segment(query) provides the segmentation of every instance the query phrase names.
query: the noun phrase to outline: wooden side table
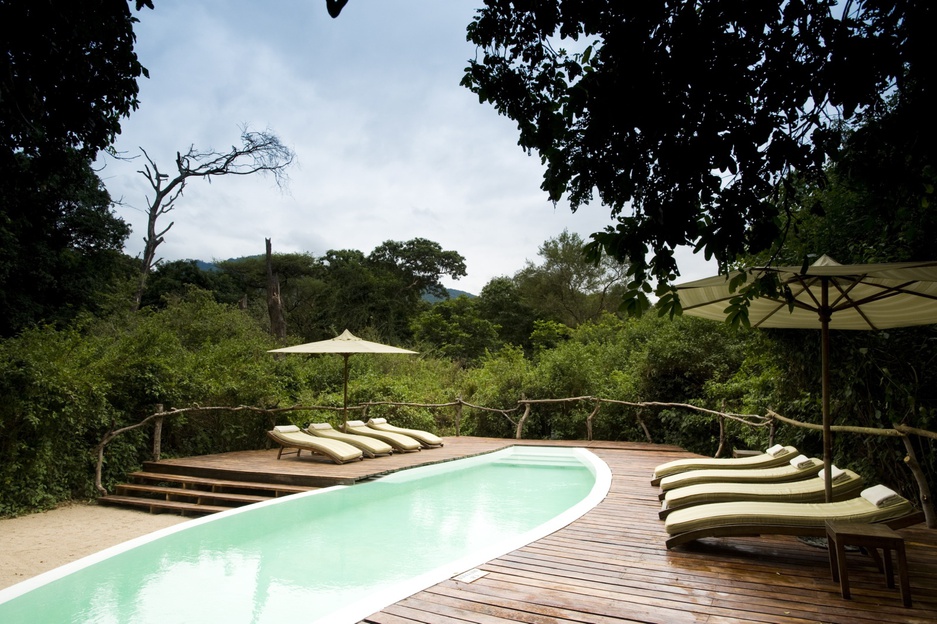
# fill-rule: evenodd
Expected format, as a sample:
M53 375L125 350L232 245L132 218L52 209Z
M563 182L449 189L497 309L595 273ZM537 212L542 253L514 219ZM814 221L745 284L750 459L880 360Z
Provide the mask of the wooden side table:
M896 551L901 596L904 607L910 607L912 603L905 547L903 538L889 527L879 524L867 524L828 520L825 524L828 542L830 566L833 580L839 581L843 598L850 599L847 565L845 555L845 547L849 545L867 548L881 571L883 561L887 587L894 588L894 574L891 551ZM878 555L878 548L883 550L882 559Z

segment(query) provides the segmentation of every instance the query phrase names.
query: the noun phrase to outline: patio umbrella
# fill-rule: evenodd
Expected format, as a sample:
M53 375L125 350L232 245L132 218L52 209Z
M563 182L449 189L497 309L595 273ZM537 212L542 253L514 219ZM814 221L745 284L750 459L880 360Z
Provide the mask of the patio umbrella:
M789 287L792 303L782 294L776 297L764 296L752 300L749 309L749 321L753 327L821 329L822 405L826 497L829 502L832 493L831 472L832 441L830 427L829 330L875 330L937 323L937 261L918 262L842 265L825 255L808 267L766 267L746 270L752 277L777 276L783 290ZM728 303L739 293L730 291L730 281L741 275L742 271L733 271L728 276L720 275L675 286L684 313L714 320L725 320Z
M379 343L364 340L353 335L346 329L343 333L335 338L271 350L268 352L275 353L288 353L317 354L332 353L342 355L344 359L344 391L343 420L347 422L348 384L348 364L350 355L357 353L400 354L415 354L416 352Z

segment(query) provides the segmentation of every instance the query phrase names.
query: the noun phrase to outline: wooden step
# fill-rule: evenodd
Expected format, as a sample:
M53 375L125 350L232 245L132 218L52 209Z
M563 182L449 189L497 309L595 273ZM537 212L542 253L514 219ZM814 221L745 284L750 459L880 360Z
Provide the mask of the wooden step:
M148 509L150 513L158 513L162 511L168 511L177 512L183 515L196 514L202 515L232 510L230 507L207 505L177 501L171 501L138 497L110 495L98 497L99 504L140 507Z
M214 491L220 488L265 491L273 492L275 496L285 495L318 489L310 486L298 486L265 482L257 482L217 479L158 472L139 471L130 474L129 477L143 481L164 482L178 483L188 485L197 485L207 487Z
M139 484L124 484L116 486L116 494L121 495L154 494L163 496L167 500L174 500L174 496L186 499L194 499L199 503L204 500L222 501L239 505L244 505L269 500L273 496L263 496L251 494L244 494L217 492L188 488L178 488L162 486Z

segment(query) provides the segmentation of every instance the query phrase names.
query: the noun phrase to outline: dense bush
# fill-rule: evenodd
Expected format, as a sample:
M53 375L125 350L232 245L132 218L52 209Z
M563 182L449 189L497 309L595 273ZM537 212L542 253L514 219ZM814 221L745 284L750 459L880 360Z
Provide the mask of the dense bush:
M96 367L96 347L76 331L59 331L52 329L37 329L24 332L17 338L0 343L0 414L0 488L0 514L7 515L32 509L49 507L68 498L90 496L95 457L93 450L100 437L120 416L108 400L110 388ZM115 444L116 457L120 457L132 441L129 437Z
M270 339L237 310L216 303L204 293L193 293L191 297L173 302L162 311L126 316L118 321L93 323L77 329L38 328L0 343L0 430L0 515L12 515L29 509L46 508L66 499L92 497L96 447L107 431L136 423L163 405L165 409L195 405L271 405L281 393L277 362L265 351L273 346ZM161 450L165 456L197 454L256 447L262 441L267 418L243 413L211 414L166 419ZM149 453L151 429L142 428L117 438L107 446L104 481L111 484L139 466Z
M275 417L259 412L193 412L164 420L162 455L180 456L264 447L266 430L275 422L303 425L314 420L342 424L343 358L337 355L270 355L274 343L254 315L216 302L208 293L193 290L181 298L168 298L164 308L86 322L68 330L36 328L0 344L0 444L0 515L50 507L65 499L93 497L95 448L107 431L139 422L162 405L166 409L197 406L330 406L333 410L285 411ZM515 436L519 400L595 397L625 402L686 403L721 411L762 414L769 408L802 421L820 422L817 332L733 331L727 326L695 318L662 319L652 315L626 321L608 313L532 350L509 346L483 356L474 367L432 355L353 355L349 360L349 406L373 403L366 412L353 408L348 418L385 417L399 425L432 430L442 435ZM835 336L834 359L851 363L834 371L834 418L842 423L884 427L896 421L934 430L933 375L926 359L931 333L917 330L880 335ZM717 421L695 410L603 403L595 414L592 433L596 439L646 441L645 424L653 442L674 444L702 454L714 454L719 442ZM836 436L836 462L911 494L900 441ZM582 439L587 435L586 422L596 405L594 401L534 403L524 430L525 438ZM150 456L152 428L145 427L115 438L106 448L105 485L111 487ZM822 452L820 433L783 425L776 438L814 456ZM769 432L725 421L729 447L764 448ZM508 413L465 408L458 424L455 409L379 403L445 404L457 399ZM918 454L932 480L935 460L931 441L918 442ZM361 336L378 341L380 336L365 330Z

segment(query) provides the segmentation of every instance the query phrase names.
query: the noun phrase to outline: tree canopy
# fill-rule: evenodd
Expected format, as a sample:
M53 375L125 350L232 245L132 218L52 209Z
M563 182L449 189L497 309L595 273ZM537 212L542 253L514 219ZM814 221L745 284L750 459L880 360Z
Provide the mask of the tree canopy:
M883 111L890 96L895 103L893 114L919 122L923 135L933 138L934 58L929 43L937 11L931 3L902 0L858 0L839 6L830 0L779 0L751 3L722 0L661 0L633 3L604 0L545 0L541 2L486 1L468 28L468 40L480 47L480 55L467 66L463 84L518 124L520 147L539 154L545 168L542 187L555 202L566 196L574 211L597 198L610 209L614 224L592 235L589 251L594 259L603 253L628 262L632 280L628 307L637 312L647 307L651 281L656 280L661 293L679 273L674 248L689 244L727 269L742 255L778 249L790 226L789 202L796 194L798 181L823 182L825 162L839 149L842 130L866 121Z
M120 120L138 107L138 78L147 73L134 52L133 16L126 0L89 0L78 3L70 2L1 0L0 19L5 47L0 59L0 141L6 155L16 152L37 156L74 149L91 158L100 150L108 148L120 130ZM137 2L138 11L144 3L152 9L150 2Z
M0 335L9 336L32 324L68 321L83 309L100 310L103 291L114 288L111 278L125 276L131 265L120 252L130 228L111 210L111 200L91 164L98 151L109 148L120 129L120 123L138 104L138 78L147 74L134 52L133 18L127 0L90 0L81 3L69 2L0 0L0 36L4 50L0 60L0 195ZM136 9L153 5L146 0L137 0Z

